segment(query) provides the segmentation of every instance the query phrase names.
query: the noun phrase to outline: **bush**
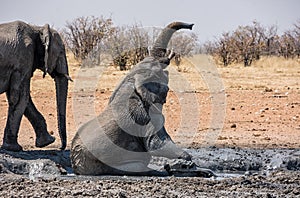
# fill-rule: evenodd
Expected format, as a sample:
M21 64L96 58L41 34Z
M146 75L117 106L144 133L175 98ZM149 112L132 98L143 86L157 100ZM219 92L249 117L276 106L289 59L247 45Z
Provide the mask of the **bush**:
M232 63L238 63L243 62L245 66L250 66L252 62L260 59L261 55L265 55L269 56L271 55L282 56L286 58L292 58L300 56L300 20L294 25L294 29L286 31L283 35L279 36L277 33L277 26L264 27L259 23L254 21L252 25L240 26L232 32L228 32L224 33L214 42L208 41L203 45L204 51L211 55L218 61L222 62L223 65L226 66Z
M149 29L145 29L142 25L137 23L131 26L115 27L111 18L97 17L92 16L90 17L79 17L70 22L67 22L66 27L62 30L62 35L68 48L74 55L77 60L84 61L86 66L92 66L100 64L100 55L102 54L111 56L114 64L120 67L121 71L131 66L135 65L149 55L148 47L151 46L156 39L161 30L156 28ZM197 37L194 33L188 34L182 32L178 32L172 38L169 46L174 49L176 56L176 64L180 64L181 57L190 55L196 47Z
M75 19L71 22L67 22L66 27L63 31L63 37L65 38L65 42L70 51L74 54L75 58L83 60L83 59L87 58L88 54L90 53L103 42L103 40L108 38L115 30L113 23L111 18L97 17L92 16L90 17L80 17Z

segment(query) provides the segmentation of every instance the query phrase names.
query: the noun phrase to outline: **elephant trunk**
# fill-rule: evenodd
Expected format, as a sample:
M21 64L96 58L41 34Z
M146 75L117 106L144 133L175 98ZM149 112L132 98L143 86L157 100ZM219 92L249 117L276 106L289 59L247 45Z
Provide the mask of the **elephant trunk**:
M54 77L56 87L56 91L57 109L57 113L58 127L59 133L61 140L61 147L60 149L64 150L66 147L67 142L66 125L66 106L67 100L68 82L68 78L65 76L67 75L58 75Z
M169 42L174 32L175 32L180 29L189 29L191 30L194 24L190 24L181 22L172 22L174 23L170 23L167 27L165 27L159 35L154 44L151 52L151 56L156 57L164 57Z

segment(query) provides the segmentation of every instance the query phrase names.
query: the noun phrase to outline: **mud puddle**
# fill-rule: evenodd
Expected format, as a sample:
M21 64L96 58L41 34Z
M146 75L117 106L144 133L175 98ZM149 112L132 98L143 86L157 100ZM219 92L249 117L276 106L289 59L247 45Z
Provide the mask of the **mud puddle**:
M223 148L209 147L211 148L188 149L184 149L188 152L193 155L193 161L197 166L213 170L217 177L214 177L210 179L223 179L254 175L266 175L275 170L298 171L300 170L300 149L261 149L239 148ZM88 180L107 179L113 180L118 179L132 180L147 179L147 177L135 177L101 176L91 176L87 177L83 176L77 176L73 174L69 157L70 153L69 151L47 150L39 150L16 152L11 152L3 150L0 150L0 173L7 173L23 175L27 176L33 180L36 178L52 178ZM151 161L150 167L157 167L161 169L164 165L175 161L163 158L154 157Z
M201 167L212 169L218 177L207 178L199 177L176 177L172 176L164 177L102 176L82 176L74 175L71 168L69 158L70 151L57 151L53 150L41 151L25 151L16 153L0 150L0 197L81 197L85 196L92 197L300 197L300 149L264 149L218 148L210 147L212 148L190 149L185 149L194 156L193 161ZM160 158L153 158L151 165L159 167L165 163L169 163L168 159Z

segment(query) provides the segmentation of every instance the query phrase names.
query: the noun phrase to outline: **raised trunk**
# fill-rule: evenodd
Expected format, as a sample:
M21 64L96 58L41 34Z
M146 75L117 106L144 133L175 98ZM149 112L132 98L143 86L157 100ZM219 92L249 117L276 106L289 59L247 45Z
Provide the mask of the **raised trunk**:
M55 79L56 91L57 109L57 113L58 127L59 133L61 140L61 148L63 151L66 147L67 142L66 125L66 110L67 96L68 84L68 80L66 76L62 75L57 75L59 76L55 76L54 81Z
M165 55L166 49L171 38L174 32L175 32L180 29L189 29L191 30L194 24L190 24L181 22L172 22L174 23L170 23L166 28L164 28L156 40L153 46L153 48L151 52L151 56L156 57L164 57Z

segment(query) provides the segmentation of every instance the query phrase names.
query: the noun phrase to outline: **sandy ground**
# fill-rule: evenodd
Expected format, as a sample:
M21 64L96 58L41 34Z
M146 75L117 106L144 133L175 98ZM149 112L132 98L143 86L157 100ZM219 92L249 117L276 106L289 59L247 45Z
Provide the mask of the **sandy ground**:
M170 91L164 109L167 130L175 142L185 148L197 148L211 146L230 148L234 147L245 148L285 148L296 149L300 147L300 60L286 60L279 58L265 58L246 68L240 65L225 67L216 67L207 56L199 55L183 61L182 65L178 67L172 65L168 68L170 75ZM65 194L57 194L61 196L75 196L74 191L68 189L80 187L85 188L91 182L93 187L86 191L79 192L78 195L85 193L92 196L97 192L105 192L98 189L114 189L110 195L121 197L129 195L138 195L133 192L142 192L133 187L133 183L144 189L142 196L154 194L158 196L164 196L163 192L178 192L171 187L177 182L176 188L183 189L184 194L179 195L213 196L215 192L223 196L228 195L224 190L233 187L232 191L243 191L251 198L252 189L257 189L260 184L269 185L276 183L280 184L282 180L292 179L291 184L288 188L293 188L294 184L299 186L299 171L295 173L281 172L271 174L283 174L279 177L271 177L257 178L253 176L242 179L230 179L225 181L211 180L202 180L198 178L187 178L183 179L171 178L167 179L153 178L149 180L119 181L108 180L94 181L85 180L76 182L72 180L60 181L47 181L37 184L41 187L30 195L41 195L50 183L51 189L59 190L61 185L66 189ZM114 88L122 78L126 75L127 71L120 71L116 68L101 66L94 68L84 68L70 58L69 69L74 82L70 83L67 114L68 148L79 126L101 112L105 107ZM35 104L47 121L49 132L57 138L56 142L44 149L58 149L60 145L59 136L57 131L54 81L48 76L43 80L42 72L36 71L32 81L31 95ZM35 135L28 121L24 117L19 134L19 142L26 151L36 149L34 145ZM2 193L16 186L25 192L35 183L22 177L14 179L4 175L0 180ZM7 116L7 102L4 93L0 97L0 135L2 138ZM275 190L268 186L266 191L262 190L261 194L269 198ZM197 184L197 188L190 188L192 183ZM194 194L196 189L203 193ZM160 190L159 185L167 184ZM251 184L244 184L245 180ZM131 193L126 192L129 188Z

